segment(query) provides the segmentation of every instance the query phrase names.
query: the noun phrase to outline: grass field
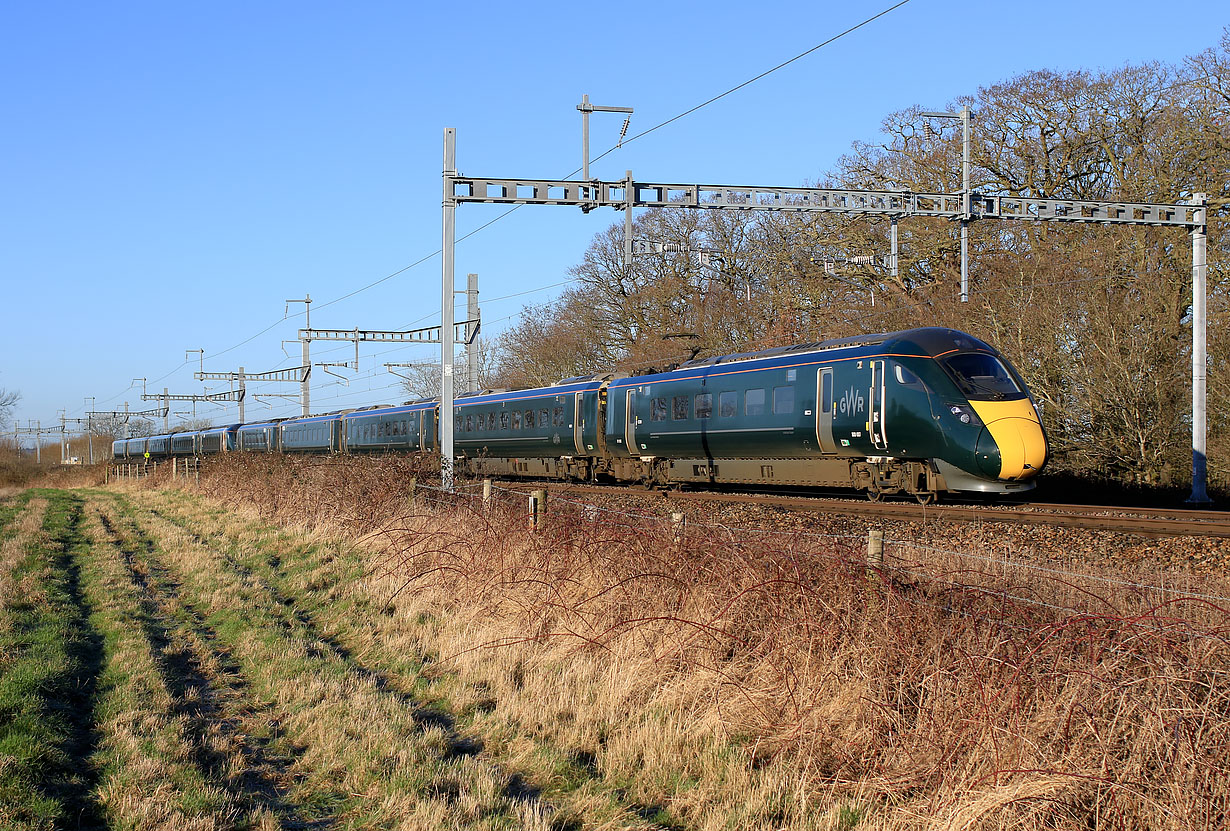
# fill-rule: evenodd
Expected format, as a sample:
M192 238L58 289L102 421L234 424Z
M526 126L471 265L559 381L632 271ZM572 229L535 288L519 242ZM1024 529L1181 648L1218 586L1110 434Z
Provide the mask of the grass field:
M1225 610L1190 611L1178 628L1178 606L1134 629L1126 614L1047 619L1035 609L1007 614L986 597L928 596L916 585L894 587L847 558L802 558L799 539L787 553L733 538L685 545L607 520L562 514L549 529L530 535L518 507L406 506L404 496L359 477L294 505L273 479L244 488L223 474L214 484L225 500L172 489L34 490L0 501L0 828L517 828L544 829L1218 828L1227 822L1228 710Z

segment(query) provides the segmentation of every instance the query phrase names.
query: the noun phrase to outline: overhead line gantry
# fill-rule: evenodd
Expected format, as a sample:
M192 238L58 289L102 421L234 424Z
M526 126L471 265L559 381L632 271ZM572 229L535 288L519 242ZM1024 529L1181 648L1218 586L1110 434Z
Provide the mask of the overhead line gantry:
M625 262L633 261L632 221L634 208L684 208L708 210L747 210L884 216L894 219L909 217L937 217L955 221L1004 220L1184 228L1192 240L1193 309L1192 362L1192 484L1189 503L1207 504L1206 328L1207 324L1207 196L1196 192L1188 203L1167 204L983 195L964 190L958 193L651 182L637 182L629 169L622 180L582 180L461 176L456 169L456 128L445 128L442 182L442 307L445 323L451 322L455 253L455 211L460 203L575 206L587 211L599 206L624 211ZM442 484L447 491L453 488L453 360L450 341L442 349L443 386L440 417Z

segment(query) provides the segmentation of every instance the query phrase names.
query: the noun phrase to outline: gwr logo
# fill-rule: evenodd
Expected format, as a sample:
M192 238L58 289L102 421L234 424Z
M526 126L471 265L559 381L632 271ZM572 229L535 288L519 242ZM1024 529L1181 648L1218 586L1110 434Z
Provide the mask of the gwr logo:
M866 405L865 395L854 387L850 387L842 396L838 403L838 409L841 414L848 415L864 412Z

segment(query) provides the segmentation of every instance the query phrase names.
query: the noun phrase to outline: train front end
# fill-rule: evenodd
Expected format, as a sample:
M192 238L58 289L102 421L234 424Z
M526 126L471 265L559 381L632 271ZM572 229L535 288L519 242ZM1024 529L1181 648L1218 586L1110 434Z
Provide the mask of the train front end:
M941 417L950 440L945 458L936 460L950 489L1005 493L1030 489L1034 486L1033 478L1044 468L1048 454L1047 441L1038 411L1022 379L1001 355L984 343L968 335L961 334L954 339L955 348L934 356L949 382L940 402Z

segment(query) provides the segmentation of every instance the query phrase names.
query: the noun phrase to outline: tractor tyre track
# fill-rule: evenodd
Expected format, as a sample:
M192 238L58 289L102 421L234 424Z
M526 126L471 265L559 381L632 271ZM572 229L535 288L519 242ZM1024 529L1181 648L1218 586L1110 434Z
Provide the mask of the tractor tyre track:
M196 765L205 777L222 788L242 807L267 809L285 829L323 828L333 824L330 818L311 817L287 796L297 779L298 749L276 742L278 734L266 738L250 728L267 717L250 699L242 668L203 617L183 596L181 584L157 556L158 546L130 515L124 516L116 506L95 505L101 525L139 594L140 622L162 684L172 699L172 714L184 717L188 728L184 733ZM216 733L222 738L222 748L211 746L206 737Z

